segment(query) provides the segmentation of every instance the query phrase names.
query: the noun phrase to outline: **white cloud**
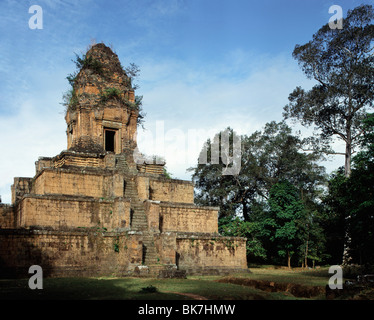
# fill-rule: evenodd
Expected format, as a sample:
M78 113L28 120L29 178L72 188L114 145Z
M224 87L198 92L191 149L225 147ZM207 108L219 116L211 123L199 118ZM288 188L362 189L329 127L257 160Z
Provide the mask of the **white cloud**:
M311 86L293 61L282 56L270 58L258 56L254 58L254 54L238 51L228 55L228 60L214 68L208 65L198 69L181 61L147 61L141 65L143 83L141 92L144 96L144 109L147 113L145 125L147 132L140 130L138 136L140 151L149 155L148 150L152 150L151 154L157 154L165 158L167 168L174 176L184 179L190 179L190 173L186 173L186 169L196 165L198 156L204 142L215 134L229 126L234 129L237 134L250 134L257 130L261 130L265 123L272 121L282 121L283 106L288 103L288 96L297 85L301 85L305 87ZM156 133L157 121L163 121L166 147L162 148L156 141ZM195 130L199 131L198 135L194 134ZM238 60L232 58L238 56Z
M25 101L19 107L19 112L10 116L4 116L0 118L0 134L2 141L2 152L0 158L0 174L1 178L0 185L0 192L3 202L10 203L11 199L11 194L10 187L13 182L14 177L33 177L35 173L35 162L41 156L52 156L56 155L66 147L65 127L63 116L55 112L49 112L42 108L32 101Z

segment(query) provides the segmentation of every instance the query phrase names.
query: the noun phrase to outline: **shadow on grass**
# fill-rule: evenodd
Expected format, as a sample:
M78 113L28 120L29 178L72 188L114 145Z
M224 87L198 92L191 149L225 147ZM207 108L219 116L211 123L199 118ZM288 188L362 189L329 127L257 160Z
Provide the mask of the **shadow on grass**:
M0 300L183 300L184 297L174 294L158 292L142 292L141 288L149 286L146 282L135 279L112 279L108 278L104 279L96 278L47 278L43 280L43 289L37 289L33 290L28 287L28 279L22 279L0 280Z

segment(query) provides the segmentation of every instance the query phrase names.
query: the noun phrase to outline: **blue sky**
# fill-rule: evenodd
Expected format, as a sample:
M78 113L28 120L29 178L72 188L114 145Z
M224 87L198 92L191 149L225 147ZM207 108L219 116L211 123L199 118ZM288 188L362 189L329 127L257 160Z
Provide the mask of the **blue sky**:
M83 53L91 43L102 42L113 47L124 66L134 61L141 69L138 94L143 96L143 106L146 113L145 131L139 129L139 148L141 152L160 154L166 158L168 168L175 177L189 179L186 169L195 164L202 142L215 133L229 126L241 134L249 134L262 128L266 122L281 120L283 107L287 102L288 94L298 85L308 89L314 83L307 80L292 57L294 45L306 43L322 25L328 23L331 16L328 11L331 5L341 5L344 13L363 3L373 4L373 1L338 0L334 1L310 0L297 1L199 0L125 0L121 1L61 0L38 0L28 1L0 0L0 135L2 150L0 154L0 192L3 202L10 203L10 187L14 177L35 175L34 162L41 156L55 156L66 148L66 128L61 96L69 87L66 76L75 70L74 53ZM28 13L30 5L39 5L43 10L43 30L30 29L28 23L32 14ZM162 131L165 136L163 149L157 143L157 133ZM331 169L343 164L342 158L326 164Z

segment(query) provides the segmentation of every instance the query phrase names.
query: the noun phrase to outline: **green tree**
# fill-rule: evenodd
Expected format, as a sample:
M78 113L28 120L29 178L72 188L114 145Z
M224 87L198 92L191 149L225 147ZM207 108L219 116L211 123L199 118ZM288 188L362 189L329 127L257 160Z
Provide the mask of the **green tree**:
M212 150L215 150L214 145L218 146L218 154L221 155L221 140L223 131L216 134L213 140L208 139L200 154L207 154L206 163L198 163L196 167L187 169L193 172L192 179L195 185L195 200L197 204L213 206L220 206L219 217L231 216L235 215L239 209L242 211L245 220L249 220L248 207L248 201L254 197L254 191L252 186L245 173L247 169L242 166L239 174L235 175L224 175L222 170L226 167L220 156L217 164L212 161ZM229 135L230 146L232 146L234 132L231 128L227 128ZM232 154L232 148L228 151ZM242 155L241 163L244 160ZM243 151L243 144L241 149Z
M323 215L321 219L321 224L325 234L326 242L326 250L330 257L328 260L329 264L341 264L343 260L344 247L346 235L346 218L349 214L347 199L347 191L346 184L347 178L344 173L344 169L342 167L336 171L332 173L328 182L328 192L323 198L323 207L324 205Z
M248 256L252 259L270 259L279 253L273 254L273 244L261 229L264 224L263 220L269 206L268 200L271 188L282 180L288 180L297 188L298 195L311 219L310 223L317 224L316 219L312 217L319 207L320 190L325 181L325 168L317 164L320 157L317 153L303 151L303 142L298 136L293 134L291 128L284 122L270 122L265 125L263 130L255 132L249 136L241 135L241 169L239 175L222 175L222 169L226 166L221 161L216 164L211 163L212 144L219 142L221 133L217 134L212 142L208 140L202 152L207 152L207 164L200 163L194 168L189 168L193 173L192 179L195 185L195 200L197 204L220 207L219 217L222 226L226 226L232 231L234 226L240 227L245 226L249 227L246 237L248 238L247 247ZM311 233L310 239L303 242L308 242L309 253L315 252L315 256L320 256L322 249L321 243ZM244 224L237 224L236 217L241 216ZM233 129L230 129L230 138L232 146ZM317 227L310 225L310 230Z
M347 182L348 197L347 201L349 210L347 225L349 238L348 251L349 257L356 263L362 264L369 263L374 263L374 114L369 114L367 118L363 122L363 130L364 134L361 140L362 149L353 159L353 166L352 173Z
M374 150L374 117L371 113L363 122L362 129L364 134L360 140L362 149L353 159L352 171L350 177L345 177L341 169L333 174L329 182L329 190L327 195L324 200L327 210L327 215L325 221L325 227L328 247L327 249L335 258L338 262L349 263L349 262L362 264L374 262ZM339 252L340 258L336 256L336 252Z
M223 175L222 170L225 166L222 162L215 164L211 164L212 143L209 139L206 143L207 149L207 164L199 164L194 168L188 169L193 172L192 178L195 184L196 192L196 202L203 205L220 206L220 216L232 216L239 213L243 216L245 221L249 221L252 213L264 204L268 198L271 187L282 179L287 179L299 188L303 201L309 206L315 205L315 200L319 195L318 190L325 181L325 168L316 164L320 158L318 154L311 152L307 153L302 151L303 143L284 122L271 122L266 124L263 130L255 132L248 136L244 134L241 138L241 169L239 175ZM220 142L220 133L218 133L213 142ZM232 141L233 130L231 129L231 137Z
M312 40L303 45L296 45L292 55L299 63L303 71L309 79L314 79L317 83L311 90L307 91L298 86L289 96L289 104L284 107L284 117L298 120L304 126L314 126L318 131L318 138L308 139L314 148L329 154L341 154L345 156L345 175L349 176L351 172L351 157L362 133L360 126L361 122L365 115L367 110L373 107L374 89L374 54L373 49L374 27L371 23L374 17L374 12L371 5L362 5L352 10L349 10L347 16L344 20L342 29L331 29L327 23L314 35ZM345 152L334 152L330 146L333 136L345 142Z
M299 257L299 261L301 265L307 268L309 266L308 261L311 260L314 268L316 262L326 261L329 256L326 252L326 240L323 228L321 222L321 215L318 211L308 212L307 208L305 208L305 219L303 223L302 234L300 234L300 238L301 242L297 252Z
M259 238L261 231L261 224L257 221L245 221L238 217L224 217L219 220L219 233L224 236L243 237L247 238L246 248L247 256L251 261L256 260L262 260L266 258L266 251L263 246Z
M306 214L304 206L300 199L300 194L297 188L292 185L289 181L285 180L279 182L272 187L270 191L269 202L269 210L264 221L264 225L265 233L277 249L278 256L287 257L287 266L291 269L291 258L296 253L305 233L305 222Z

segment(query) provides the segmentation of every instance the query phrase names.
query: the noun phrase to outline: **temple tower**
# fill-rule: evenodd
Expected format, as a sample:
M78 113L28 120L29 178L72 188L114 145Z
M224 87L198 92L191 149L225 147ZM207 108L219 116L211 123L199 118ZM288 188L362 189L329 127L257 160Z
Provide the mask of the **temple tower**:
M130 77L126 75L116 54L102 43L92 46L83 57L78 60L80 67L79 73L71 77L72 88L69 97L65 119L67 123L67 146L70 151L97 153L112 152L119 155L126 148L134 149L136 145L136 133L139 108L135 101L135 96Z

